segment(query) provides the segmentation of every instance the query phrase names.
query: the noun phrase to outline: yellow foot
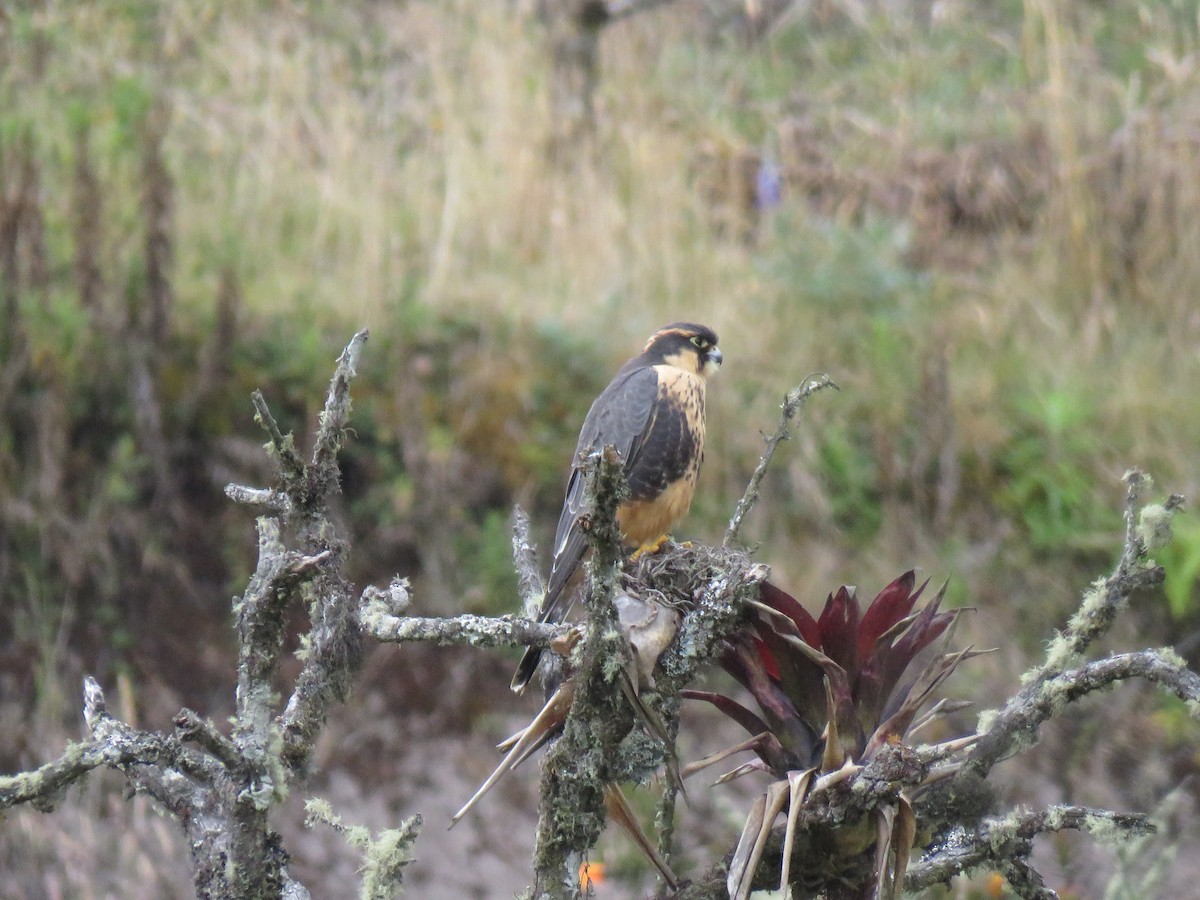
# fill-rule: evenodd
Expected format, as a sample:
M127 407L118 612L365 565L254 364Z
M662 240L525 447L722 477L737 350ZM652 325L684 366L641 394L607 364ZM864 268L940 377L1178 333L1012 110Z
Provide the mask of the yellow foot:
M669 539L669 535L663 533L655 540L641 544L633 553L630 557L631 561L636 561L642 556L659 552L663 546Z

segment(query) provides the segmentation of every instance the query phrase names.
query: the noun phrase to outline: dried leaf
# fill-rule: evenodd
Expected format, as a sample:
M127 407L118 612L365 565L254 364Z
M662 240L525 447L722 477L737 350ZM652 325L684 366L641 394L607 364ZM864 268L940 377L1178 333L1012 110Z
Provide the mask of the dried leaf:
M517 734L506 756L470 799L451 817L450 828L457 824L490 789L507 773L518 766L550 738L564 722L574 698L574 683L569 680L561 685L526 728Z
M751 760L720 776L713 782L713 786L724 784L755 772L769 772L770 770L759 760Z
M789 891L791 863L795 832L805 794L816 770L814 767L800 771L792 771L787 774L789 789L789 802L781 871L780 892Z
M894 808L889 806L876 808L875 813L877 830L875 860L875 871L876 877L875 896L881 900L892 900L893 895L888 877L889 873L889 856L892 848L893 826L896 812Z
M764 732L741 743L709 755L684 767L680 776L684 779L729 757L737 753L753 749L761 758L765 755L770 756L782 756L783 751L774 735ZM764 760L764 764L773 770L774 766Z
M648 860L659 872L672 890L678 888L678 879L640 826L624 794L616 783L609 783L605 789L604 802L609 818L617 823Z
M747 880L746 875L758 834L761 829L765 815L768 797L764 793L753 802L729 865L726 884L730 900L743 900L749 895L752 876ZM743 891L743 881L747 882Z
M911 804L902 792L899 798L893 832L893 843L895 860L892 885L892 897L902 896L904 882L909 859L916 837L916 816Z
M731 900L746 900L749 896L755 872L760 861L773 824L789 797L789 782L783 780L771 784L755 804L747 821L731 862L727 880L727 886Z

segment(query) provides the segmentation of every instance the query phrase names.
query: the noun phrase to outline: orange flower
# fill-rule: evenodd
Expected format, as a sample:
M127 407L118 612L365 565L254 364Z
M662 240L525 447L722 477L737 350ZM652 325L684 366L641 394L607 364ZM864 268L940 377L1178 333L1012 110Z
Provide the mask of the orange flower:
M598 862L590 862L584 861L579 868L579 878L581 891L603 884L605 876L604 874L605 864Z
M1002 898L1004 891L1005 879L998 873L991 873L987 878L985 887L986 893L989 898Z

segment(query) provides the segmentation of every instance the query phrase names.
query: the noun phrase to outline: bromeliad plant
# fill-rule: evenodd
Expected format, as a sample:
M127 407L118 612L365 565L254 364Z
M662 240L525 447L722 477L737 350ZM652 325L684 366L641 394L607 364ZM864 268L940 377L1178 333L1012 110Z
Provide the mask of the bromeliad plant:
M758 713L720 693L690 690L684 696L709 702L746 729L753 737L686 767L685 776L747 749L758 757L717 779L719 784L752 771L766 771L776 779L751 810L730 865L728 883L730 898L746 897L776 818L787 810L780 889L787 889L798 813L807 796L853 774L884 745L905 741L919 726L960 705L942 701L917 718L936 689L972 651L968 649L938 654L916 677L900 685L911 662L952 625L960 610L938 612L946 586L921 610L913 611L928 581L915 588L915 573L909 570L882 590L863 613L851 586L830 595L819 618L814 618L795 598L768 582L761 583L760 601L752 603L748 623L728 640L720 664L757 700ZM898 895L916 830L910 799L902 796L894 809L876 811L874 827L841 835L836 850L858 856L875 843L875 874L866 891L885 897Z

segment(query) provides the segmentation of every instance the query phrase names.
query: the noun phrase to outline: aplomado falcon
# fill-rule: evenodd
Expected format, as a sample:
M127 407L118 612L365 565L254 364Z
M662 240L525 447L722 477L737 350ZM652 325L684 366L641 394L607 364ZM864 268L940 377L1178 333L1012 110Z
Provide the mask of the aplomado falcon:
M582 426L556 534L552 566L540 615L541 621L560 622L570 608L565 592L589 545L578 520L583 511L585 488L581 463L592 450L612 445L621 455L631 496L618 507L617 518L628 547L650 544L667 533L688 513L704 454L706 379L719 368L723 359L715 332L702 325L674 322L653 334L639 355L627 361L593 403ZM535 672L542 650L528 648L510 685L520 692Z

